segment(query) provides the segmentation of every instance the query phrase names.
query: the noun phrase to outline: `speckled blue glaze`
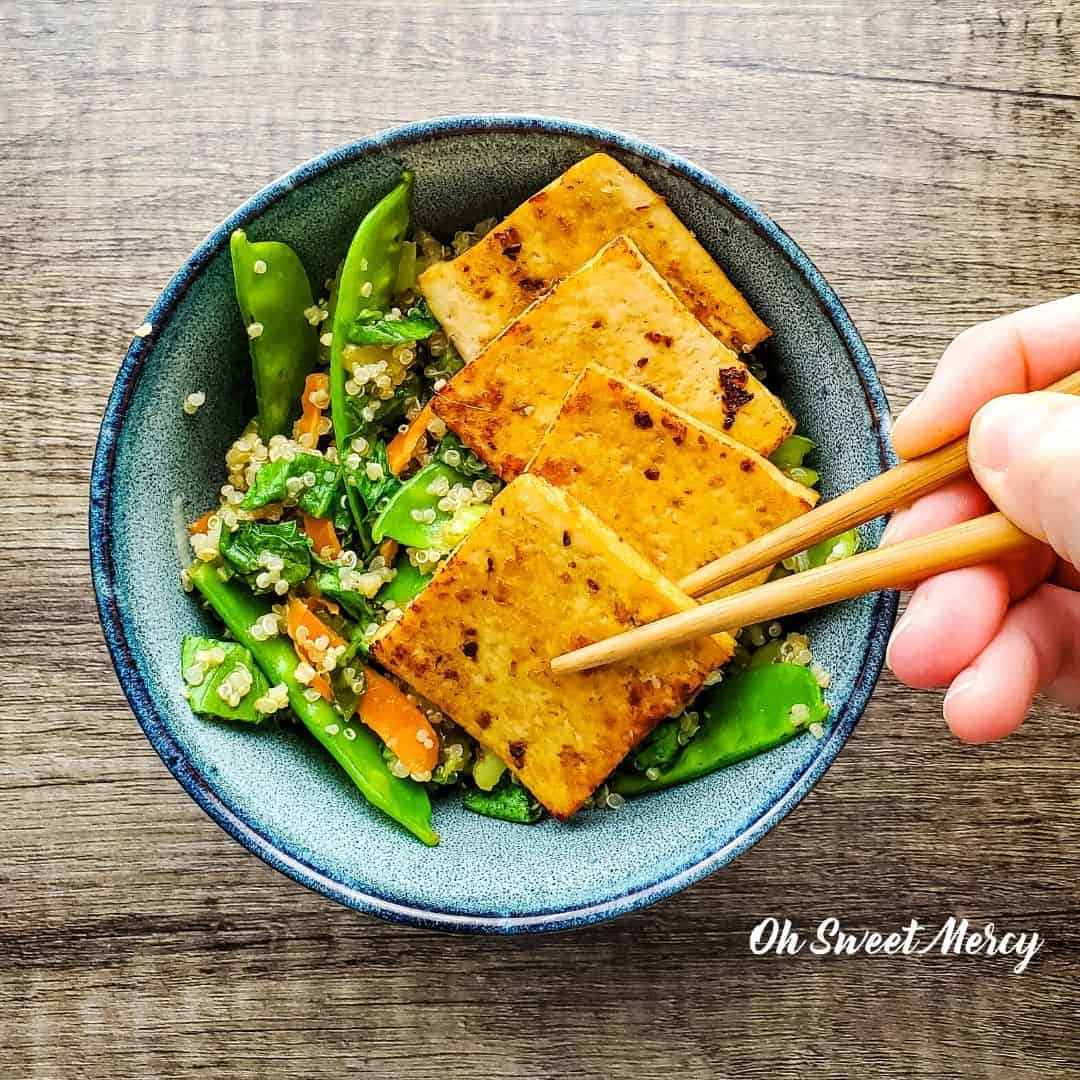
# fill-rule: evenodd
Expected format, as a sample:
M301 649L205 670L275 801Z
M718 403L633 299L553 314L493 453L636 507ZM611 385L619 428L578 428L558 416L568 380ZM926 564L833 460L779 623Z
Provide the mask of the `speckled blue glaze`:
M154 332L132 342L104 415L93 468L90 525L93 578L105 635L123 690L148 737L178 781L216 822L270 865L343 904L395 920L439 928L497 933L572 927L617 915L670 895L735 858L763 836L806 795L834 759L859 718L880 672L897 598L888 593L840 605L804 620L819 659L833 672L831 725L824 741L807 738L684 787L636 800L617 813L584 814L566 826L550 820L528 829L470 815L453 798L436 804L439 848L425 849L373 810L303 731L248 732L194 718L181 695L179 656L181 635L206 628L200 609L179 587L172 504L178 495L189 518L215 501L225 450L253 411L246 344L232 297L228 233L242 225L253 239L280 238L296 247L316 283L331 274L359 217L393 184L403 164L416 171L415 213L421 223L441 235L515 206L576 160L600 148L615 155L664 195L776 331L764 352L774 384L819 446L825 496L835 495L892 464L887 404L870 358L840 301L796 244L760 211L688 161L624 136L563 120L499 116L450 118L415 124L344 146L301 166L260 192L212 232L169 283L147 316ZM182 416L180 402L193 389L205 389L208 403L194 418Z

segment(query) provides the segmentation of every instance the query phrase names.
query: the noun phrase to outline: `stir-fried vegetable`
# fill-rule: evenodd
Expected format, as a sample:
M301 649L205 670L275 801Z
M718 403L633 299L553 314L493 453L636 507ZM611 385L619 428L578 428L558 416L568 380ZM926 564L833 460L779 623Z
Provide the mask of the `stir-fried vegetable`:
M408 342L427 340L438 328L438 324L428 310L426 305L422 302L396 320L378 313L364 314L357 318L348 332L348 340L351 344L390 346Z
M315 517L327 517L332 513L334 496L340 493L341 471L337 465L316 454L297 451L291 459L281 459L263 464L256 474L254 483L241 502L242 509L255 510L272 503L279 503L291 499L302 511Z
M806 456L815 448L816 444L805 436L795 434L787 438L770 456L771 461L793 479L809 487L813 487L818 482L819 474L813 469L807 467L803 464Z
M466 792L463 801L465 808L480 815L507 821L524 824L533 824L539 819L543 811L526 789L509 776L504 776L491 791L478 790Z
M382 587L377 596L379 602L393 602L400 605L407 604L424 589L430 580L430 574L426 574L416 567L406 558L402 558L395 565L395 578Z
M329 376L324 372L316 372L307 376L301 400L301 416L296 426L296 439L312 450L318 442L320 425L325 410L329 404Z
M371 534L376 543L386 535L408 546L425 548L442 546L445 526L453 516L452 511L440 509L440 502L454 486L464 483L465 479L460 473L436 460L425 467L398 489L372 525Z
M225 560L256 590L262 592L274 591L283 594L289 586L297 585L311 574L310 544L301 532L295 519L278 524L266 524L255 522L242 522L233 533L224 528L221 534L220 551Z
M845 559L855 554L858 550L860 539L858 529L852 529L834 538L821 541L805 551L785 559L782 564L784 569L794 572L800 572Z
M309 280L300 259L287 244L271 241L251 243L241 229L231 234L230 249L236 295L249 341L258 410L258 432L265 441L274 435L291 433L291 422L296 413L306 377L314 368L317 355L317 337L303 312L313 304Z
M270 689L266 678L254 662L249 651L238 643L185 634L182 645L182 669L186 694L193 711L200 715L257 724L267 719L268 713L260 712L254 704Z
M198 563L190 571L191 580L235 638L250 651L255 661L271 683L285 683L291 708L308 729L344 769L370 803L400 823L424 843L434 846L439 840L432 828L430 800L424 788L411 780L394 776L385 762L379 741L368 729L345 724L332 707L320 698L311 702L306 695L308 687L296 678L296 669L300 661L288 639L278 636L259 641L251 634L251 626L270 612L270 601L255 597L240 582L222 581L215 568L206 563Z
M399 432L387 447L387 455L389 468L395 476L400 476L415 456L434 414L429 401L409 424L405 431Z
M631 769L624 766L618 770L610 786L619 795L632 796L658 790L694 779L783 744L809 728L824 721L828 713L816 677L805 666L775 662L727 678L700 696L695 706L701 717L701 727L694 738L668 766L660 767L645 765L646 771L639 772L636 758Z
M367 688L358 706L359 718L378 735L410 773L422 775L431 772L439 761L439 739L429 720L411 700L391 681L369 668L366 673Z
M472 778L474 783L481 791L488 792L493 790L507 769L506 765L497 755L490 751L478 746L472 768Z
M335 289L330 359L330 390L332 415L339 460L346 461L351 453L354 440L371 427L358 418L360 411L347 393L344 354L349 332L364 311L383 312L387 308L397 279L402 246L409 223L409 206L413 177L411 173L405 173L400 183L366 215L353 237ZM367 537L365 508L354 485L350 482L345 486L348 500L362 544Z

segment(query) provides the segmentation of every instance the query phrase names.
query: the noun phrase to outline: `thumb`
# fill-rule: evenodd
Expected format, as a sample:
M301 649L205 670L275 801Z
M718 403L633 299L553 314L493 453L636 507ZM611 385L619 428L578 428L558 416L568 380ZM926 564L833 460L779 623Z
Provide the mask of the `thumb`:
M981 408L972 422L969 440L969 459L974 477L998 508L1022 530L1050 545L1061 558L1074 565L1080 565L1080 400L1068 395L1044 392L996 397Z

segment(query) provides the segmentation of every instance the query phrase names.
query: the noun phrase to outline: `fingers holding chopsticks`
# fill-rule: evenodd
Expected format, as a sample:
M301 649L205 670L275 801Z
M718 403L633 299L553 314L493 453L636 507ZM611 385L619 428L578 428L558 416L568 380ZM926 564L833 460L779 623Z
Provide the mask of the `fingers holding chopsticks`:
M1080 293L982 323L960 334L945 351L927 388L896 419L892 434L897 452L906 459L924 454L966 433L977 410L992 398L1042 388L1080 368Z
M1080 594L1046 583L1010 610L1001 628L979 657L953 680L944 702L944 717L954 734L968 742L985 742L1004 737L1019 728L1036 694L1042 692L1055 701L1074 707L1080 703L1080 609Z

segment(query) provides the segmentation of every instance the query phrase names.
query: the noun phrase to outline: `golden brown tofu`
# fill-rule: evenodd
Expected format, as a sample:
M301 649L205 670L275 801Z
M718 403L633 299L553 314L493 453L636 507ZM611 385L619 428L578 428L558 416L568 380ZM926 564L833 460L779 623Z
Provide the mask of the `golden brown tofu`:
M555 655L692 606L692 602L585 507L538 477L525 474L503 489L484 518L390 630L373 644L374 656L503 759L540 802L558 817L570 816L658 721L685 706L707 675L729 657L734 643L727 634L653 652L637 659L588 672L554 677L548 663Z
M673 581L807 511L817 502L817 493L787 477L771 462L657 397L593 364L578 378L541 443L528 471L563 489L595 512L601 519Z
M690 311L718 338L737 352L752 349L771 333L713 259L659 196L642 179L602 152L583 159L519 207L474 246L453 261L432 266L420 277L420 287L433 313L449 333L461 354L469 361L532 301L592 256L615 236L622 234L632 238Z
M713 337L681 303L631 241L620 236L524 312L461 371L433 401L433 410L505 480L523 471L567 391L588 362L599 363L762 454L769 454L795 429L794 421L782 403L751 375L741 360Z

